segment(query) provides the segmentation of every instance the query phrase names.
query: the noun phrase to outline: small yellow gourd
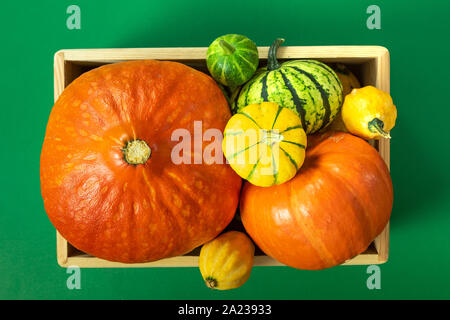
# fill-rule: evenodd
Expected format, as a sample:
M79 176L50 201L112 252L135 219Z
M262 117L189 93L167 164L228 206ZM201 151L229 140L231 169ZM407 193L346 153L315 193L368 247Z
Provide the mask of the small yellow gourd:
M359 81L357 77L343 64L337 63L333 68L336 74L341 82L343 89L343 94L344 98L348 93L349 95L354 88L360 88L361 86ZM341 111L339 111L336 116L336 117L330 125L322 131L328 131L332 130L337 131L348 132L348 131L343 122L342 117Z
M212 289L225 290L237 288L244 284L248 279L252 270L255 247L249 237L243 233L238 231L229 231L221 235L215 239L203 245L200 252L199 261L199 266L201 274L207 286Z
M350 71L344 64L337 63L334 68L334 70L336 73L343 87L343 95L344 97L348 94L355 88L360 88L361 86L359 81L355 74Z
M342 108L342 118L345 125L349 132L365 139L371 139L390 138L389 131L394 127L397 116L397 110L389 93L383 91L372 86L366 86L359 89L353 89L351 93L346 96Z
M302 126L300 117L290 110L272 102L263 102L259 104L252 104L243 108L229 120L224 130L223 151L228 162L235 172L244 179L257 186L266 187L283 183L293 178L304 162L307 136Z

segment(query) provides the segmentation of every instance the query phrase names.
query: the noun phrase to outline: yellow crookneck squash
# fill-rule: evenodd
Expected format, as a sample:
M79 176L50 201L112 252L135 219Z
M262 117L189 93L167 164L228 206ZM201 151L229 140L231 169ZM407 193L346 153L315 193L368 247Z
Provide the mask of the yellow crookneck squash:
M349 132L365 139L371 139L390 138L389 131L394 127L397 116L397 111L390 94L372 86L367 86L359 89L355 89L345 97L341 112L343 121Z
M240 176L256 186L266 187L283 183L293 178L303 163L305 158L306 136L301 124L301 119L290 109L284 108L273 102L263 102L259 104L251 104L242 109L229 120L224 131L223 150L226 158L230 165Z
M199 258L199 268L206 285L211 289L226 290L236 288L241 286L249 279L253 265L253 261L255 248L253 242L244 233L236 231L229 231L202 246Z

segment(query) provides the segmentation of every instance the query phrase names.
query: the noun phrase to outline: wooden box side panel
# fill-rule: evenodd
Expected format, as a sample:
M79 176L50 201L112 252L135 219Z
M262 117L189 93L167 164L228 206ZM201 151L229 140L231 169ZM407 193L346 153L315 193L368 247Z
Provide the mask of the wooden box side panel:
M193 48L141 48L107 49L77 49L61 50L55 53L63 55L65 61L92 62L108 63L132 60L137 60L154 59L179 61L192 60L205 60L207 47L195 47ZM299 46L286 46L279 48L277 56L281 59L289 59L304 58L323 59L331 62L335 61L346 62L369 60L389 52L386 48L379 46L309 46L305 47ZM264 61L267 56L269 47L258 47L259 58Z
M77 266L84 268L138 268L161 267L198 267L199 256L181 256L159 260L154 262L130 264L126 264L122 263L109 261L86 255L75 256L70 257L63 262L58 262L61 267ZM380 264L377 252L375 252L371 253L361 254L343 263L342 265L361 265ZM254 266L285 266L284 264L268 256L254 256Z
M156 59L186 62L191 65L196 64L206 58L206 48L139 48L135 49L103 49L61 50L56 53L54 59L54 93L55 101L69 83L75 79L83 66L96 66L106 63L112 63L131 60ZM278 59L291 59L306 58L319 59L325 62L340 62L354 64L363 63L363 85L371 84L389 93L389 53L387 49L377 46L331 46L329 47L280 47L278 54ZM58 264L63 267L67 267L71 265L87 268L132 267L198 267L198 256L189 255L170 258L148 263L132 264L126 264L108 261L84 254L72 255L73 248L57 231L57 252ZM385 229L374 241L374 248L347 261L343 265L377 264L386 262L388 258L389 238L389 224ZM268 256L255 256L255 266L280 266L284 265ZM380 154L389 167L389 140L383 139L377 144ZM268 47L258 47L259 57L267 57Z
M377 78L376 87L386 92L390 93L390 56L387 50L380 53L377 59ZM389 254L389 222L381 233L374 241L376 249L377 249L380 263L388 262ZM389 170L390 170L390 139L381 138L379 142L379 146L378 150L381 156L384 160Z

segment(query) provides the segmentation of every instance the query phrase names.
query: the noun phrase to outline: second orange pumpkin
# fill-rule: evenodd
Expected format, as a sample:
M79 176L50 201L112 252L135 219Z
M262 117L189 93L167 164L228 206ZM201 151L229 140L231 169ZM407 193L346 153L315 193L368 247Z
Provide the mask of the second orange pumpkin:
M363 252L386 225L389 219L393 202L393 190L388 168L375 149L362 139L346 133L334 132L309 137L304 165L293 179L283 184L266 188L256 187L246 182L242 192L240 207L242 221L246 230L255 242L266 254L291 267L302 269L321 269L335 266Z

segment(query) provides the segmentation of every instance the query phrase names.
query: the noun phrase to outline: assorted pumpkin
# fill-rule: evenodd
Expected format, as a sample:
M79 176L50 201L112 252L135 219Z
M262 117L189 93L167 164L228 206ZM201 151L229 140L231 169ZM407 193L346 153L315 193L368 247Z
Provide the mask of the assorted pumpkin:
M63 237L79 250L104 259L128 263L151 261L187 253L204 243L215 238L232 220L238 203L242 179L226 164L194 164L193 155L190 163L175 164L171 159L173 147L178 143L172 139L172 132L181 127L191 132L193 146L193 122L201 120L204 131L210 128L223 130L231 115L227 102L220 89L209 76L180 63L163 61L136 61L105 65L85 73L71 83L57 100L51 112L42 149L40 163L41 192L48 217Z
M224 290L237 288L243 285L249 279L253 265L255 247L252 241L244 233L237 231L229 231L222 234L218 237L202 246L199 257L199 265L200 271L207 287L211 289Z
M252 104L242 109L229 120L224 131L223 152L231 167L243 178L255 185L263 187L280 184L292 179L302 165L305 157L306 135L302 127L300 118L288 108L284 108L272 102L263 102L259 104Z
M345 65L340 63L335 63L332 67L341 82L343 89L343 94L344 98L348 94L355 88L360 88L361 85L358 79L352 71ZM339 111L334 119L329 126L321 131L326 131L330 130L333 131L337 131L348 132L342 119L341 111Z
M287 265L295 268L315 270L336 266L364 251L378 234L383 230L389 219L393 202L393 190L388 168L378 153L368 142L347 133L337 132L329 132L308 137L308 145L305 161L299 173L291 180L283 184L267 188L258 188L246 182L241 194L240 207L241 218L246 231L255 242L266 254Z
M105 65L85 73L70 84L55 103L50 116L42 149L40 167L41 189L47 214L56 229L79 250L104 259L127 263L146 262L184 254L202 245L199 258L200 272L208 288L223 290L240 287L250 276L256 244L264 253L293 268L317 270L336 266L364 251L388 223L393 203L393 189L388 169L378 153L365 139L389 138L397 116L397 111L389 94L370 86L361 88L357 77L343 65L329 66L319 61L307 59L277 62L277 50L284 40L277 38L269 49L267 65L258 69L259 59L256 44L245 36L229 34L216 39L207 50L207 67L212 77L180 63L148 60ZM222 163L197 163L195 157L207 149L207 142L201 142L201 149L184 155L182 164L174 164L173 151L177 143L171 134L181 127L194 138L194 121L202 121L202 130L217 129L224 133ZM223 232L234 216L240 202L240 216L247 235L237 231ZM241 191L242 179L246 180Z
M353 89L351 93L346 96L342 109L342 119L345 126L349 132L366 139L371 139L390 138L389 131L394 127L397 116L397 110L390 95L383 91L372 86L366 86L359 89Z
M295 112L301 119L303 129L309 135L327 126L335 117L341 106L343 98L342 93L342 86L335 72L325 64L315 60L292 60L280 64L277 59L277 50L285 39L276 39L269 50L267 66L257 70L254 76L241 88L233 106L233 113L238 112L247 105L259 103L266 101L274 102Z
M232 34L228 34L219 37L211 43L212 44L208 47L206 60L208 69L211 75L221 84L230 87L238 87L250 79L258 67L259 61L258 53L256 45L253 41L242 35Z
M332 67L339 79L342 85L343 89L343 95L344 97L352 91L353 89L362 87L358 79L354 73L345 65L341 63L337 63L333 65L332 66Z

